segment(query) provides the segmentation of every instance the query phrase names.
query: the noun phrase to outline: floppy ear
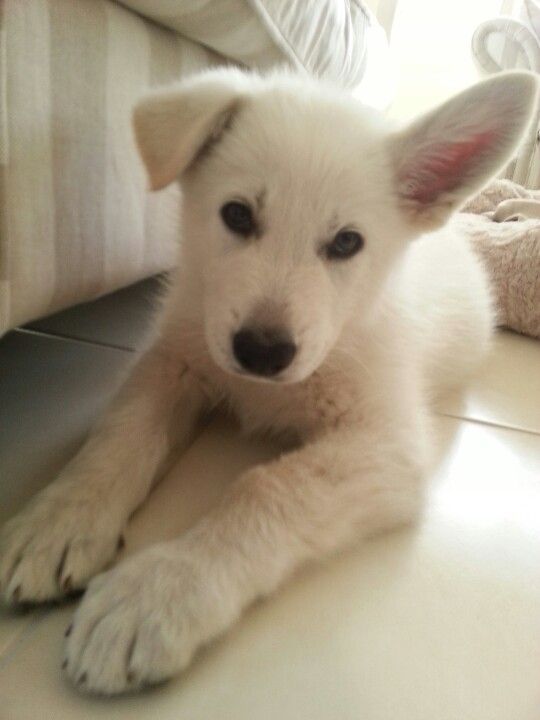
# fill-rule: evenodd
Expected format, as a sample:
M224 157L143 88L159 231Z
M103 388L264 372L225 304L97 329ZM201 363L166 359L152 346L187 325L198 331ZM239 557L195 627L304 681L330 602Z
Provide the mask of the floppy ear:
M389 139L398 201L412 223L421 229L434 229L442 225L453 211L459 208L470 196L474 194L510 160L530 120L536 100L537 82L534 75L524 72L510 72L495 76L464 91L394 135Z
M247 75L236 69L222 69L195 76L186 81L153 92L137 104L133 113L133 124L137 145L148 174L151 190L158 190L170 184L193 162L201 151L220 136L238 105L243 92L247 89L249 81Z

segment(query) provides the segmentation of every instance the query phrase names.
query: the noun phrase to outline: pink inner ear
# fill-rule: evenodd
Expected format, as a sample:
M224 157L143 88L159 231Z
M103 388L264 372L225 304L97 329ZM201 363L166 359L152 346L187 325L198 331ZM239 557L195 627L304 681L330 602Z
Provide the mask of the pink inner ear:
M405 171L403 175L405 190L404 194L406 198L422 204L431 204L443 193L457 188L473 163L481 157L484 151L493 144L497 133L493 130L475 134L467 140L444 144L430 148L428 156L417 158L413 167Z

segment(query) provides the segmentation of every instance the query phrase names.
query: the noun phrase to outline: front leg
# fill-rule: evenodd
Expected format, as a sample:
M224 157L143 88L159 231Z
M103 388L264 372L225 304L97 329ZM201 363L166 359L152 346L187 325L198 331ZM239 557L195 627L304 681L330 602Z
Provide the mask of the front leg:
M6 524L0 538L0 588L9 603L51 600L82 586L112 559L122 541L122 531L131 514L145 498L173 444L186 444L203 404L204 396L197 382L181 358L170 351L165 340L160 340L141 359L103 419L77 454L56 480L37 495L20 514Z
M158 545L133 557L91 583L76 616L67 641L65 666L72 679L86 690L112 694L169 677L186 667L197 648L219 635L239 617L243 609L255 599L274 591L299 565L333 551L356 538L413 520L420 508L422 493L422 445L411 427L396 429L398 440L365 428L350 428L329 435L275 461L250 470L239 479L218 507L179 540Z

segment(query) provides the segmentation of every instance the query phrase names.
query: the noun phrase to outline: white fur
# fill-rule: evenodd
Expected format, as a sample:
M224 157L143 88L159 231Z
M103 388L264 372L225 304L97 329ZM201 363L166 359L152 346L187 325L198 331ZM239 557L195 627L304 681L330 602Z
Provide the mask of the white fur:
M174 444L186 445L198 414L225 400L235 411L247 430L294 434L300 447L241 476L219 506L184 536L141 553L91 581L66 644L67 673L85 689L109 694L166 678L185 667L198 647L222 633L256 597L272 592L303 562L321 557L353 540L415 519L421 507L423 479L430 455L429 397L463 380L482 356L490 339L493 317L484 271L462 238L443 222L509 158L530 117L536 83L529 74L510 73L475 87L408 128L394 133L382 118L337 90L280 74L267 78L221 69L151 96L136 109L135 130L153 187L161 187L180 174L184 195L184 230L180 259L165 298L154 339L103 421L58 480L40 494L20 516L8 523L3 533L0 580L7 601L44 600L84 585L114 557L117 540L132 511L143 502ZM293 361L274 382L239 374L231 349L231 335L248 321L286 326L299 348ZM260 237L245 240L231 235L218 212L223 202L240 198L260 208ZM360 231L365 239L365 249L348 261L328 261L322 246L343 227Z

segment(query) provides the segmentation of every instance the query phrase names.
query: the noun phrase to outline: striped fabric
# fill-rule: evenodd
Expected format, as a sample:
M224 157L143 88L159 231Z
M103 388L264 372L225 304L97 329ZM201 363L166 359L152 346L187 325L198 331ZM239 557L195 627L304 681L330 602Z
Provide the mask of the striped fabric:
M0 7L0 334L6 329L80 301L89 299L169 267L173 259L173 244L178 238L178 190L174 187L152 195L146 193L145 178L135 150L130 124L131 105L147 86L162 83L222 61L217 54L152 23L108 0L4 0Z
M479 67L485 73L492 73L515 68L527 69L540 74L540 0L502 0L499 17L486 20L476 30L472 39L472 53ZM519 153L505 169L502 176L529 188L540 189L540 107L536 118L519 149Z

